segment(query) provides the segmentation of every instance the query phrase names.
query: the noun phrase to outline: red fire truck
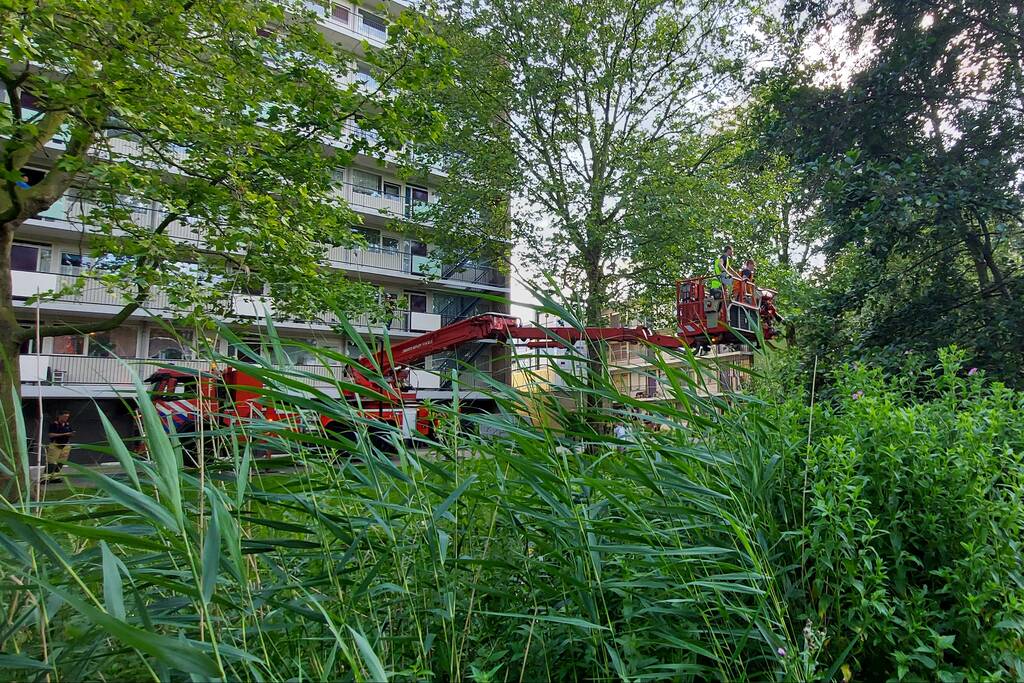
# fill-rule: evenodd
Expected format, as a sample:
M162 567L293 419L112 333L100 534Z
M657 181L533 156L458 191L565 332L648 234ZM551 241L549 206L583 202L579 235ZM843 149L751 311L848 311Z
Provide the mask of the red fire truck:
M480 340L495 340L534 348L559 346L580 341L641 342L663 348L702 347L714 344L758 344L761 339L770 340L776 336L774 324L779 318L774 305L775 293L738 280L731 292L725 292L727 320L720 320L721 305L706 285L707 278L692 278L676 283L677 335L657 334L645 328L606 327L592 328L523 326L516 317L494 313L475 316L408 340L398 342L369 356L358 359L348 374L349 384L361 388L358 404L361 415L396 427L404 438L431 434L434 426L431 416L409 387L410 367L426 358ZM294 422L300 417L294 411L282 412L261 401L262 382L238 369L228 368L220 372L198 372L167 368L156 371L146 380L151 386L153 403L168 427L179 433L195 433L199 425L223 426L255 419L274 422ZM327 432L352 433L353 427L327 415L318 415L320 423ZM356 391L344 391L345 398L356 402ZM372 377L384 377L383 384Z

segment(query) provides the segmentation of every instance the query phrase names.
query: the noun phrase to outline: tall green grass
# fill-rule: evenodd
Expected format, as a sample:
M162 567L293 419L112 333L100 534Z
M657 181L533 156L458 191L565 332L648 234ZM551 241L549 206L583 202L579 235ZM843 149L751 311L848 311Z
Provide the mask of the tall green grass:
M682 353L682 369L651 352L672 401L653 405L621 394L598 372L589 381L562 373L571 407L554 395L539 398L551 419L541 427L523 417L532 407L522 393L478 377L498 409L488 414L458 414L452 406L434 405L440 427L432 437L407 445L396 431L359 415L358 407L315 388L312 375L288 366L271 327L267 354L227 360L265 382L265 402L310 418L290 429L256 421L242 430L210 430L198 441L206 462L199 471L182 469L182 435L165 434L141 385L138 396L146 427L147 460L135 458L108 424L109 448L125 472L115 477L76 467L91 486L33 502L7 497L0 512L0 669L22 680L465 680L488 681L585 680L799 680L839 676L843 663L857 666L864 633L836 627L846 603L823 601L831 593L849 595L842 563L823 567L811 554L842 551L842 540L822 540L835 519L820 508L837 489L803 490L799 482L835 479L825 466L834 444L809 448L805 414L783 403L767 404L752 396L707 397L696 358ZM608 426L641 408L669 431L636 431L630 442L615 441ZM311 417L321 412L352 426L343 433L321 431ZM315 349L323 362L349 362L329 350ZM269 446L286 457L267 460L257 454Z

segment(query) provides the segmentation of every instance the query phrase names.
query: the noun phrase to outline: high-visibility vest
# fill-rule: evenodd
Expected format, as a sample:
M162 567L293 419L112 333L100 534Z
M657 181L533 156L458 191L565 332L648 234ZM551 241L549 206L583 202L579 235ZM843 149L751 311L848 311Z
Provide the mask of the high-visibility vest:
M723 285L719 277L723 273L722 262L723 257L725 260L725 268L729 269L729 257L724 255L723 256L716 258L713 265L713 273L715 277L709 283L710 288L715 289L722 288Z

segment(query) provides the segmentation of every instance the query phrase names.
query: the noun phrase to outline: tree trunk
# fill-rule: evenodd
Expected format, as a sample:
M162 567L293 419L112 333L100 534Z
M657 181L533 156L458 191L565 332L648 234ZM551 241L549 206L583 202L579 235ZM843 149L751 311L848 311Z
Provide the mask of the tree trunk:
M791 225L790 221L791 209L791 203L785 202L782 208L781 216L782 222L782 230L779 242L779 251L778 256L780 265L786 268L790 267L791 263L790 247L791 241Z
M15 461L16 449L11 448L20 437L16 431L16 411L20 410L20 367L19 363L20 343L19 335L20 327L14 315L12 292L11 251L15 227L9 222L0 226L0 449L3 466L15 473L20 469Z
M991 234L988 229L987 223L980 212L974 211L982 234L976 237L981 255L989 271L991 272L993 281L1000 292L1007 297L1011 296L1010 291L1006 284L1004 276L996 261L992 243Z
M589 327L598 327L603 325L605 296L604 291L604 274L598 259L588 258L586 272L588 297L586 302L584 326ZM594 340L588 338L586 342L587 364L587 386L593 388L597 386L600 378L607 374L607 369L604 362L606 358L603 342ZM600 401L597 394L591 393L587 395L586 406L589 410L597 407Z
M973 261L978 279L979 291L983 292L989 289L989 269L983 252L980 238L974 231L968 230L965 236L965 243Z

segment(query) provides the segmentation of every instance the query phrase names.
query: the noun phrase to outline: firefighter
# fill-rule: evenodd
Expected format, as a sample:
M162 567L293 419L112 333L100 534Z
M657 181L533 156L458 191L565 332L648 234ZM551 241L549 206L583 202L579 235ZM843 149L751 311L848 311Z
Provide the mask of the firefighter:
M740 273L743 283L743 299L745 303L760 306L760 302L761 298L760 293L754 282L756 267L755 263L753 259L748 259L744 262L744 266Z
M731 261L734 252L731 244L725 246L723 252L715 261L712 268L713 276L709 284L713 297L720 301L719 312L719 324L726 320L726 313L729 294L732 290L733 281L737 276L731 265Z
M58 474L68 460L71 448L69 439L76 433L70 422L70 411L62 410L57 413L54 420L49 426L49 443L46 450L46 473L50 478L51 482L59 479Z

